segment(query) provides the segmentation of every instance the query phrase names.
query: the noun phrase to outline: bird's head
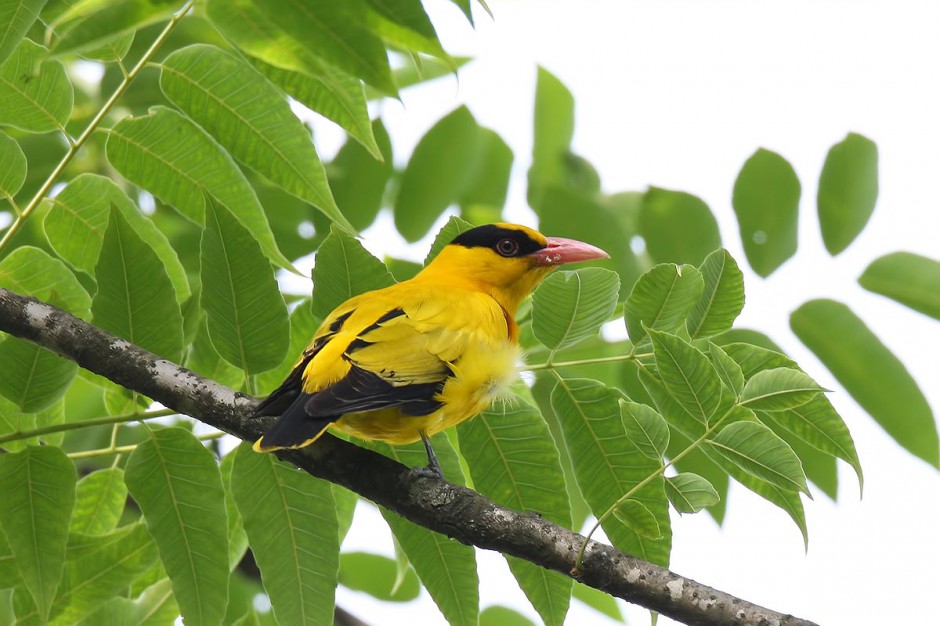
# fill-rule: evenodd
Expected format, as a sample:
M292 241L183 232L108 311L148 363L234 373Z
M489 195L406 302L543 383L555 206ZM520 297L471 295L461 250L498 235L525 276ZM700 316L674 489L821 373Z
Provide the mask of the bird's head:
M518 305L541 281L553 269L563 264L610 257L606 252L592 245L571 239L548 237L533 229L515 224L497 223L477 227L459 234L423 271L424 275L461 282L492 295L513 316Z

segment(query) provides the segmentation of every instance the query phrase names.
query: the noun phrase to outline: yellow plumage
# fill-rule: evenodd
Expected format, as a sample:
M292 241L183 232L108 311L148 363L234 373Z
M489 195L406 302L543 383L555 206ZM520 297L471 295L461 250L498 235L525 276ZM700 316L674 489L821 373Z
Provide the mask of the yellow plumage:
M309 445L331 427L364 439L376 439L399 444L427 438L480 412L513 381L519 355L518 328L513 318L519 304L556 265L607 256L597 248L570 240L548 238L529 228L510 224L495 224L475 228L459 236L413 279L353 297L336 308L323 322L285 382L260 404L255 414L282 416L253 447L260 452ZM428 446L431 473L439 473L432 453Z

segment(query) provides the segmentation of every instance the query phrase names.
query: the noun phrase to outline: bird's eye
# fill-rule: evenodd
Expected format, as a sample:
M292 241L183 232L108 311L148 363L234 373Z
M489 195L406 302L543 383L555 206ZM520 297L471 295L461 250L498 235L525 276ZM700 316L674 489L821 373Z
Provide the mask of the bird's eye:
M505 257L511 257L515 255L519 252L520 246L516 240L508 238L504 238L498 242L495 247L496 251L501 255Z

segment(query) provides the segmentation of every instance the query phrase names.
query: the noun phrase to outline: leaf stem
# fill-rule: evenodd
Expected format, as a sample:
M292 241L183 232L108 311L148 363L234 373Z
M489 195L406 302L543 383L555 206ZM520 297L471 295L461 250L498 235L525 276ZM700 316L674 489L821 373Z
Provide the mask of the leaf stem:
M139 444L131 444L123 446L113 446L106 448L69 453L67 456L74 460L114 454L118 455L133 452ZM228 433L221 431L202 435L195 437L200 441L205 441L220 438Z
M652 353L630 353L630 354L610 356L559 362L552 362L551 359L542 363L531 365L523 365L518 368L518 371L533 371L552 370L565 367L603 363L627 361L637 360L644 357L652 356Z
M147 420L176 414L177 412L170 409L163 409L155 411L100 417L85 420L56 424L38 428L10 433L0 436L0 444L52 433L69 431L93 426L124 423Z
M191 9L196 0L187 0L178 12L173 15L168 23L133 68L125 74L123 80L77 138L73 140L61 129L69 145L69 149L4 234L0 242L0 251L6 248L9 243L22 226L26 219L36 210L73 158L97 129L105 117L170 34L179 22Z

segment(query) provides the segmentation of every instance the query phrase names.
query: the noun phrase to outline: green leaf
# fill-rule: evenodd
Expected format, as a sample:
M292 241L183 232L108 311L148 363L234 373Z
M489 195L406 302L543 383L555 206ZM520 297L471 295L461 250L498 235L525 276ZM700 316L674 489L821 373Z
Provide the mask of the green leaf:
M674 335L650 330L657 370L665 388L680 406L697 420L706 424L718 409L721 399L721 381L715 369L707 357L689 343Z
M329 483L316 479L280 461L272 455L254 453L248 444L242 444L237 451L232 476L232 490L240 512L276 618L280 624L317 625L332 622L334 595L339 565L339 537L333 496Z
M485 609L480 613L479 626L535 626L533 622L520 613L507 607L496 605L491 605Z
M0 65L6 60L29 31L47 0L0 0L0 41Z
M226 511L228 520L227 534L229 542L229 553L228 558L229 570L233 571L240 563L248 549L248 539L242 517L237 507L232 488L232 476L237 448L235 450L225 455L220 462L220 472L222 479L225 498Z
M690 194L651 187L643 197L637 226L640 234L644 239L647 252L655 262L688 263L698 265L713 251L721 247L721 239L716 220L708 206L699 198Z
M704 283L704 287L701 297L689 313L686 324L691 339L713 336L728 331L743 308L745 300L743 276L735 261L725 249L719 249L708 255L700 268Z
M639 343L647 335L647 329L673 332L682 326L688 314L700 299L704 288L704 280L698 269L689 265L660 264L654 267L641 276L634 286L624 305L625 317L628 333L633 343Z
M756 151L744 164L734 184L732 203L737 218L743 246L749 263L758 275L766 278L796 252L798 243L798 222L801 187L795 171L788 161L777 153L761 148Z
M284 358L278 366L261 374L256 377L256 387L261 390L273 389L280 385L296 365L298 357L309 344L320 324L321 320L314 316L308 299L299 303L290 314L290 344Z
M747 472L782 489L792 491L800 491L810 495L799 459L789 446L766 426L756 421L738 421L725 426L712 438L707 440L707 444Z
M59 36L52 50L56 56L72 53L89 51L100 47L140 28L167 18L180 7L179 3L172 0L109 0L105 2L98 0L80 0L70 6L56 21L54 25Z
M643 454L654 461L661 462L669 443L670 438L668 424L662 416L649 406L621 399L619 402L621 415L626 432L630 439Z
M217 205L210 199L201 246L201 303L206 312L209 333L213 345L223 358L251 374L273 368L283 359L290 341L290 328L288 312L270 264L249 232L238 223L224 207Z
M594 588L578 583L574 585L573 597L593 609L617 622L625 623L620 607L615 598Z
M542 203L533 201L547 186L564 185L566 177L565 159L570 152L570 146L574 130L574 99L571 93L560 80L543 67L539 67L537 75L534 116L533 156L531 168L529 172L529 202L533 207Z
M435 238L424 261L425 266L429 264L440 252L441 250L460 234L473 228L472 224L456 216L451 216L438 233Z
M443 535L430 531L382 508L382 514L398 543L447 621L453 626L476 626L478 622L479 606L479 581L474 550ZM464 484L459 458L444 432L432 437L432 443L446 479L457 484ZM423 466L427 463L425 451L422 443L394 446L372 442L371 447L409 467Z
M0 508L0 525L6 537L21 578L36 606L42 621L47 620L64 570L69 523L75 500L76 469L60 448L30 446L20 452L0 455L0 493L4 494Z
M191 626L221 623L228 601L228 540L224 530L227 526L223 489L218 466L212 454L190 433L180 428L168 428L153 433L129 457L125 470L128 489L141 508L149 531L155 540L164 566L172 582L174 595L184 620Z
M845 138L830 149L820 175L817 197L817 205L822 236L827 250L834 256L845 250L863 230L874 210L878 194L878 153L876 144L864 136L850 132Z
M314 284L314 290L312 300L312 309L315 316L322 319L326 318L332 310L353 296L394 284L394 280L383 263L368 252L357 239L334 228L318 250L312 275Z
M869 265L859 279L860 285L868 290L888 297L926 315L940 320L940 261L908 252L897 252L879 257Z
M412 568L407 568L402 583L395 585L397 564L395 560L380 555L361 552L352 552L340 554L339 583L354 591L363 591L380 600L394 602L408 602L416 599L420 593L420 583Z
M145 589L136 600L118 597L102 604L98 610L85 620L81 622L81 626L123 626L127 624L134 624L138 626L163 626L173 622L179 615L179 611L173 595L171 584L169 578L163 578Z
M206 220L205 197L209 195L226 207L260 244L266 256L279 266L291 269L290 263L278 249L263 209L248 181L228 154L204 131L188 119L172 110L157 106L146 116L137 118L127 117L116 124L108 133L107 158L125 178L149 191L197 224L204 225Z
M600 268L585 268L580 270L556 272L547 277L533 294L533 330L537 339L544 345L554 351L568 347L586 338L597 335L602 324L611 317L616 307L620 283L618 275L614 272Z
M720 347L713 343L709 342L709 357L718 374L722 381L736 397L740 397L745 385L745 379L741 367Z
M704 508L718 503L720 498L718 493L708 480L694 473L680 473L674 476L666 478L665 487L666 494L676 510L680 513L696 513Z
M51 200L51 209L47 212L42 224L49 242L61 258L74 267L90 274L94 272L108 225L112 207L117 209L139 238L155 252L172 282L178 302L183 303L191 294L187 273L166 236L111 179L96 174L84 173L71 180L62 191Z
M131 584L150 570L157 561L157 550L144 525L139 523L131 526L128 532L118 533L115 539L102 538L99 548L67 564L65 576L53 607L55 617L51 623L57 626L71 625L92 613L104 602L128 589Z
M0 394L10 400L24 413L35 413L51 406L64 395L77 373L77 365L26 340L10 337L0 342L0 367L4 373L0 378Z
M98 288L92 303L93 322L99 327L169 360L178 361L183 354L183 319L173 286L158 255L140 238L118 210L112 209L109 226L105 234L95 273Z
M95 471L83 477L77 484L75 507L69 527L70 532L91 535L103 535L115 530L123 512L127 496L127 489L124 482L124 472L119 466Z
M747 382L741 395L740 404L753 410L774 411L781 411L797 407L810 401L820 392L825 391L810 377L800 370L788 368L775 368L757 372Z
M640 483L661 470L661 463L645 456L631 441L626 432L620 412L618 393L595 381L584 379L563 379L558 381L551 395L551 404L559 418L566 444L571 456L577 480L585 499L596 516L601 516L622 496ZM642 535L616 516L608 516L601 525L615 547L644 559L664 566L668 563L671 541L667 501L663 491L661 474L642 487L632 497L652 512L661 532L661 538L654 540Z
M437 122L419 141L402 175L399 191L394 206L395 226L404 238L412 243L423 237L448 206L458 201L469 183L473 181L481 160L483 145L482 132L467 107L461 106Z
M790 325L795 334L826 366L849 393L897 442L913 454L940 468L940 445L933 413L922 392L901 361L878 338L859 317L843 304L829 299L818 299L807 302L791 314Z
M244 61L214 46L203 44L195 44L173 52L161 64L161 88L170 100L219 142L234 158L250 167L286 191L318 207L332 220L352 232L352 227L339 210L330 191L325 172L307 129L291 111L286 98L261 74Z
M472 210L476 207L496 208L501 212L507 197L513 158L512 149L496 132L487 128L481 128L481 162L475 173L475 179L468 183L460 195L459 203L464 212Z
M337 124L354 138L377 160L383 156L384 150L381 146L381 139L374 134L374 129L371 125L362 83L354 77L339 71L313 58L307 60L316 73L295 71L270 64L257 58L251 58L251 62L265 77L303 105L320 114ZM261 58L266 58L263 51L258 51ZM391 163L390 158L386 158L386 163Z
M372 224L382 206L386 187L394 171L392 149L389 136L381 120L377 119L373 125L375 138L379 145L381 162L358 142L347 140L329 166L328 171L330 182L337 204L355 229L363 229Z
M208 5L208 15L213 24L238 47L278 67L302 71L316 76L318 67L323 63L334 66L344 72L361 79L391 95L396 93L385 48L381 40L363 25L362 13L363 7L357 2L336 3L329 0L312 0L302 3L259 3L248 0L211 0Z
M0 126L9 125L28 132L41 133L63 129L71 114L73 103L73 90L64 66L60 61L46 60L47 50L42 46L24 38L17 46L12 54L0 67Z
M26 157L19 145L18 142L5 133L0 132L0 196L5 196L12 199L22 186L27 174L27 162ZM4 8L0 3L0 12Z
M380 36L387 42L397 47L401 47L414 52L422 52L446 59L449 57L442 47L435 30L420 0L366 0L366 4L373 10L366 13L366 20L371 30Z
M639 501L632 499L627 499L613 510L613 515L626 526L635 532L638 536L654 540L662 537L662 532L655 515L644 505Z
M57 300L57 305L78 317L87 317L91 303L91 298L66 265L43 250L30 246L23 246L15 249L0 261L0 284L20 294L33 296L38 299L47 301L53 299Z
M546 519L566 527L571 525L570 506L558 451L546 424L536 408L520 395L513 395L501 405L494 405L474 418L461 423L457 430L461 449L475 489L497 503L515 510L534 511ZM507 557L511 572L545 624L561 626L565 620L571 593L571 579L517 558Z

